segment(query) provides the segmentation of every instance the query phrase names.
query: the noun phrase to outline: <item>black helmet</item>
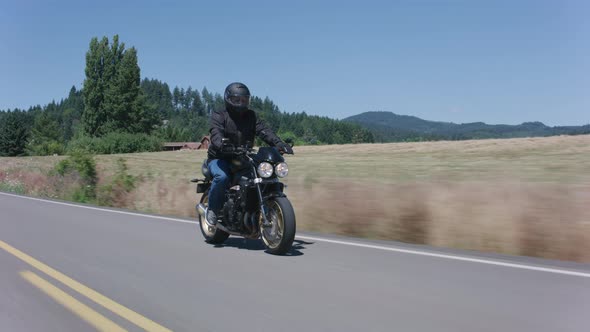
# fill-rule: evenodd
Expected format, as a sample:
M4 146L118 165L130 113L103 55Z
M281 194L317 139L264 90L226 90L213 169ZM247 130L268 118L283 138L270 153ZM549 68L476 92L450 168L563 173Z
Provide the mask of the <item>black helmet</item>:
M250 99L250 92L248 88L245 84L236 82L228 85L225 90L224 99L226 108L230 111L242 112L247 110L249 105Z

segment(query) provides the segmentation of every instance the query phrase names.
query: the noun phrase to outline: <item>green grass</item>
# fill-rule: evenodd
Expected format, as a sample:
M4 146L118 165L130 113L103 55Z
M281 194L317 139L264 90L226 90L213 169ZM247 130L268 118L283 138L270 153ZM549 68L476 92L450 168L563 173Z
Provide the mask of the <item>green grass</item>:
M25 189L23 185L19 183L14 183L0 182L0 191L13 193L18 194L23 194L25 193Z

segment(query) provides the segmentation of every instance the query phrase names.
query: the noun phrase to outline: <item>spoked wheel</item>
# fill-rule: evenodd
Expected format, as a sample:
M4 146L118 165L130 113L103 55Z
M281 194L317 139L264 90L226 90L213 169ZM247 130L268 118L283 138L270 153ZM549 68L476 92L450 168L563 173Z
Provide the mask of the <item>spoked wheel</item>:
M262 227L262 219L260 222L261 237L268 249L268 253L280 255L287 253L291 248L294 240L296 229L296 223L294 211L292 205L286 197L279 197L268 200L266 204L267 214L267 218L271 225L270 227Z
M214 226L209 226L202 216L198 213L200 228L203 235L207 243L215 244L219 244L224 242L229 236L229 234L221 230ZM203 194L200 202L206 207L208 207L208 192Z

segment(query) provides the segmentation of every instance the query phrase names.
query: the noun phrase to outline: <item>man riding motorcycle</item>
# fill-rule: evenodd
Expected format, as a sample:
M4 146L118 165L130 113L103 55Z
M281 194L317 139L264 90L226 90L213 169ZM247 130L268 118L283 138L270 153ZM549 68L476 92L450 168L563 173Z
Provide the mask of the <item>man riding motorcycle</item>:
M208 149L208 158L207 163L213 178L209 194L209 203L206 218L207 225L213 226L216 224L224 203L224 191L229 184L231 164L234 154L234 147L241 146L248 144L252 145L256 136L271 146L276 146L282 153L293 154L292 147L283 141L257 117L254 111L248 108L251 96L248 87L242 83L235 82L228 85L225 90L224 97L225 109L217 110L212 113L210 121L210 145ZM222 139L227 138L227 142Z

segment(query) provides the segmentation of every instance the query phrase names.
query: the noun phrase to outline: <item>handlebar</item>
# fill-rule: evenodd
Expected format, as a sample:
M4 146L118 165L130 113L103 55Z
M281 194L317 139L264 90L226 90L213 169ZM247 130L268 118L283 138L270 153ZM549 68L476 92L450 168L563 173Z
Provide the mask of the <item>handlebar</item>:
M224 144L221 150L225 153L232 154L238 156L246 155L249 153L254 151L254 149L248 146L235 146L231 144Z
M253 152L257 151L248 143L244 145L238 146L231 144L227 138L222 138L222 152L224 153L231 154L235 156L247 156L247 154ZM279 152L281 155L288 154L293 154L292 149L294 145L292 140L287 139L283 145L278 147Z

